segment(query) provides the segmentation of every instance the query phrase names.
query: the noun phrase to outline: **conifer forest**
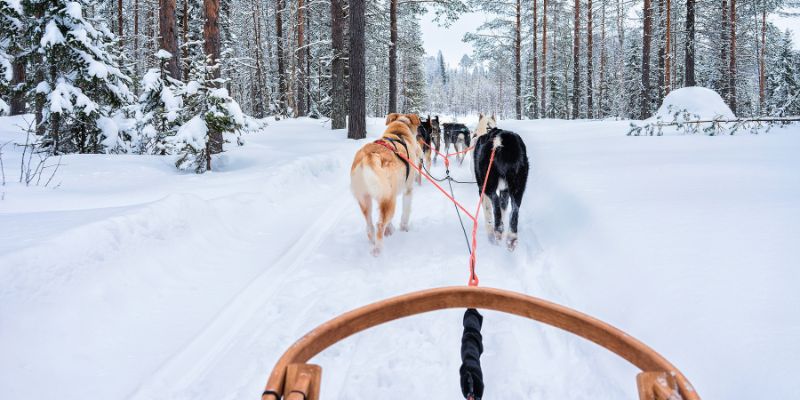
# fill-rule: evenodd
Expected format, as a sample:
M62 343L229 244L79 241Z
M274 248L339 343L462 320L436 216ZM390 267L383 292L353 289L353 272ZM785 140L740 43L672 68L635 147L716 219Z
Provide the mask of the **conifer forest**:
M177 167L202 172L210 167L211 155L223 151L223 143L236 143L236 133L258 124L265 117L330 119L333 130L347 127L351 139L365 136L365 117L381 117L391 112L457 115L491 112L508 119L645 119L652 115L669 91L686 86L703 86L717 91L735 114L741 117L800 115L800 55L789 34L769 22L773 15L789 15L797 0L519 0L513 1L431 0L0 0L0 113L36 115L32 129L50 154L92 153L178 154ZM482 12L488 18L462 38L475 48L456 65L448 65L440 54L425 54L421 24L449 25L465 12Z

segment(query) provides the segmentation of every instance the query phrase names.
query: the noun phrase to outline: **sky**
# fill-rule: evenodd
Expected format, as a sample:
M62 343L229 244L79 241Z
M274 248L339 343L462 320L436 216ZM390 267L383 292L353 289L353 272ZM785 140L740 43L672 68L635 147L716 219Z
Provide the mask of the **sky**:
M446 62L452 67L456 67L464 54L472 54L472 46L462 41L464 34L475 30L485 19L482 13L470 13L464 14L455 22L447 28L438 26L433 20L434 14L430 12L423 16L421 25L425 50L428 55L434 56L441 50Z
M424 45L427 55L435 56L441 50L446 62L452 67L456 67L464 54L472 54L472 46L462 41L464 34L475 30L486 19L482 13L468 13L461 16L461 18L448 27L439 27L433 20L434 14L430 12L423 16L421 25ZM795 48L800 50L800 17L786 18L772 16L771 21L782 29L789 29L793 30Z

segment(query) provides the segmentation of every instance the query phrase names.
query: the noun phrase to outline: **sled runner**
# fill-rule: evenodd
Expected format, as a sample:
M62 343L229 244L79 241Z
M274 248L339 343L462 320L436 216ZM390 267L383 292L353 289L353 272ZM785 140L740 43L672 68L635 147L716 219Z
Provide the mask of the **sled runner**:
M262 400L318 400L320 388L321 367L306 362L330 346L352 335L390 321L432 311L455 308L470 308L487 309L511 314L535 320L564 330L589 340L615 353L641 370L636 379L640 400L701 400L684 375L667 360L652 349L613 326L571 309L534 297L498 289L473 287L449 287L415 292L381 301L346 313L317 327L293 344L283 355L275 365L262 396Z

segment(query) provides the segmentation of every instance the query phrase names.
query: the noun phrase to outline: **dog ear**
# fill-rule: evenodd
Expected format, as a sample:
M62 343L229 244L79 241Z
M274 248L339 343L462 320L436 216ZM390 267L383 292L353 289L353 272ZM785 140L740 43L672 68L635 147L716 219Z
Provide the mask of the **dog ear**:
M388 125L393 122L397 120L400 116L400 114L396 113L391 113L387 115L386 121L386 125Z
M497 122L497 118L495 113L493 113L491 117L491 119L495 122Z
M482 113L480 113L479 116L479 121L483 119L484 118L484 114Z
M416 114L406 114L406 117L408 117L412 124L412 125L417 126L421 125L421 121L418 115Z

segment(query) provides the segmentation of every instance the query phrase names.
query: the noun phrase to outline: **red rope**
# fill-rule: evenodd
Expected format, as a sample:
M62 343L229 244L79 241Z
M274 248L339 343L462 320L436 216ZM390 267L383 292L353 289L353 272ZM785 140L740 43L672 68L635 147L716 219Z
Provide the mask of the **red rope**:
M459 152L444 154L440 152L429 144L423 140L422 143L436 153L442 157L445 163L445 168L449 169L450 162L449 161L449 157L457 155L464 154L474 149L474 146L469 147Z
M475 213L471 213L432 178L406 156L396 150L383 140L379 140L373 143L379 144L386 148L404 160L422 176L429 181L451 201L461 210L462 210L473 223L472 238L472 247L469 262L470 274L468 282L469 286L477 287L479 284L479 279L475 271L476 259L478 220L483 199L488 181L489 174L491 170L495 156L496 149L493 147L490 157L489 163L480 194ZM446 157L466 152L473 149L474 146L460 152L447 155L443 155L446 165L449 165ZM440 154L439 152L423 141L430 148Z

